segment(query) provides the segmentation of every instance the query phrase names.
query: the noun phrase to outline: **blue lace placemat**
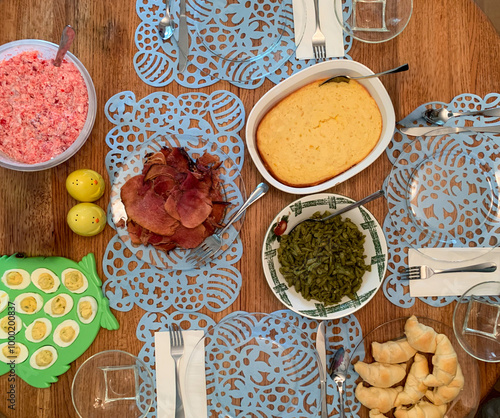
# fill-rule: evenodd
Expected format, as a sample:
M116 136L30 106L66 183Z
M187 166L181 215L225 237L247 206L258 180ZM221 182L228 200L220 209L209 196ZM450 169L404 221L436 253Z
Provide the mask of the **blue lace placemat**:
M156 383L155 368L154 332L168 331L170 324L183 322L183 329L200 329L205 330L216 324L209 316L199 313L183 313L175 312L170 315L164 312L148 312L142 318L137 328L137 338L144 343L138 357L151 367ZM332 347L343 345L348 352L352 352L363 337L361 326L354 314L343 318L324 322L327 328L325 337ZM319 325L318 321L306 318L289 310L281 310L274 313L291 323L308 337L304 343L313 349L315 346L316 334ZM345 386L345 400L349 406L349 410L353 417L357 417L361 405L354 399L355 376L349 376ZM329 415L333 413L339 414L337 406L339 401L336 385L329 376L327 392L329 396L333 395L333 401L328 404ZM294 418L309 418L308 414L302 408L300 404L294 412ZM156 417L156 399L148 416L149 417ZM280 402L280 396L277 395L273 405L279 410ZM308 395L305 391L302 395L304 399L304 406ZM294 336L290 333L286 338L290 339ZM234 315L242 312L234 312L228 315Z
M198 135L219 144L241 170L244 159L244 145L239 133L243 126L245 117L244 107L240 99L231 93L223 91L217 91L211 94L191 93L175 97L167 93L154 93L138 101L132 92L122 92L112 97L105 105L105 115L115 126L107 133L106 142L110 149L106 157L106 165L111 183L115 178L127 155L146 141L171 133ZM191 312L206 308L213 312L219 312L230 306L239 294L242 280L241 274L235 266L241 257L243 249L239 237L226 252L231 256L219 257L203 267L195 270L165 270L138 259L116 235L108 243L103 260L103 270L107 278L103 288L112 308L122 311L129 311L134 304L149 312L160 312L172 307L179 312ZM112 210L108 209L108 223L115 228L110 215Z
M438 102L430 102L420 106L398 123L394 136L386 151L389 160L394 164L402 151L406 147L410 147L417 160L424 153L429 149L418 149L410 145L415 142L415 137L409 137L401 132L398 128L417 126L430 126L422 117L423 112L430 107L446 107L452 111L469 111L478 110L500 106L500 94L492 93L482 98L473 94L462 94L454 98L450 103ZM388 214L383 223L383 229L386 236L388 247L388 275L383 285L383 291L387 299L397 306L404 308L411 308L417 299L410 296L408 282L401 279L399 271L403 268L408 266L408 244L397 232ZM435 147L434 150L442 150L457 146L467 149L473 149L475 154L481 155L486 161L490 155L497 155L500 151L498 137L485 133L474 134L464 133L441 136L431 144L431 138L424 143L429 147ZM444 126L466 126L472 123L477 126L492 125L500 125L498 118L478 116L451 118ZM460 298L451 295L450 297L423 297L419 299L431 306L438 307L445 306ZM484 138L497 139L496 144L492 146L483 143ZM422 242L417 230L410 238L418 242ZM387 177L384 184L384 190L387 190ZM463 228L467 220L462 220Z
M177 64L179 53L174 36L165 41L159 38L157 27L165 12L165 0L137 0L136 11L141 21L136 30L135 37L135 43L138 50L134 57L134 67L139 77L146 83L152 86L161 87L168 86L173 80L185 87L196 88L205 87L217 83L220 79L213 78L202 72L194 64L189 63L184 73L178 73ZM279 52L272 58L277 60L277 55L281 54L279 58L282 65L274 71L261 78L247 82L232 81L232 84L242 88L255 89L261 86L266 78L276 84L302 69L306 68L315 64L315 60L301 60L297 59L294 51L288 60ZM256 27L267 27L265 17L267 12L266 5L262 3L261 10L254 11L249 7L246 13L238 14L239 28L248 28L247 36L230 39L234 44L242 43L236 49L242 49L242 45L249 40ZM207 49L202 43L191 42L190 48L194 56L201 57L207 61L207 65L215 66L211 73L224 74L224 80L241 80L240 75L234 73L242 70L240 66L232 66L223 60L209 60ZM200 7L199 13L204 13L204 22L217 22L217 14L222 13L209 2L205 7ZM219 42L228 42L224 26L211 23L210 27L215 45ZM266 68L270 64L264 60L254 60L252 71L267 73ZM345 59L351 59L347 53L352 47L352 38L344 33ZM187 17L191 40L196 37L193 28L192 16L188 13ZM178 2L173 2L171 12L175 17L178 13ZM228 9L233 7L232 1L224 5ZM293 41L293 34L286 33L282 36L291 36ZM290 38L285 41L290 44Z

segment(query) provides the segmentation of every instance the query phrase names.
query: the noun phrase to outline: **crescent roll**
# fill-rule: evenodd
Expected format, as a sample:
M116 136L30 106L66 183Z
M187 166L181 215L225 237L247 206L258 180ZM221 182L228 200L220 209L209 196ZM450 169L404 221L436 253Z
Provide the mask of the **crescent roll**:
M442 386L436 388L432 391L427 391L426 396L430 401L436 405L443 405L452 401L458 396L464 385L464 377L460 365L458 365L456 375L454 379L448 385Z
M406 338L394 341L389 341L384 343L372 342L372 354L374 358L377 362L394 364L399 363L403 363L407 361L415 355L416 350L411 347L408 342Z
M405 334L409 343L411 347L418 351L429 353L434 353L436 349L436 338L438 334L436 332L433 328L420 323L419 323L417 318L413 315L406 321L405 326Z
M406 364L387 364L376 362L370 364L360 361L358 361L354 366L355 371L358 373L363 380L373 386L380 388L388 388L403 380L406 375Z
M402 407L397 407L394 413L395 418L443 418L445 414L447 409L446 405L437 406L431 403L423 401L420 401L419 403L410 408Z
M423 383L423 379L429 374L429 368L427 358L423 355L417 353L414 358L414 361L411 367L406 380L403 392L399 393L395 401L395 406L397 407L402 405L415 404L426 394L427 386Z
M436 350L432 359L433 369L432 374L430 374L425 378L423 382L425 385L434 387L448 385L454 378L457 371L458 363L458 357L450 341L447 336L443 334L439 334L436 338Z
M371 409L369 412L369 418L387 418L387 416L383 414L377 409Z
M359 402L369 409L378 409L382 413L386 413L394 407L394 402L398 393L402 391L404 387L400 386L393 388L387 388L365 387L362 381L356 388L355 395Z

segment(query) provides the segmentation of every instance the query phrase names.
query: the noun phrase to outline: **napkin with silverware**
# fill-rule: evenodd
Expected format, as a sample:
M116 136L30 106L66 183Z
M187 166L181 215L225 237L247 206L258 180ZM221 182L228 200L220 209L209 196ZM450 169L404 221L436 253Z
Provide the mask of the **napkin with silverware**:
M341 3L334 0L319 0L319 11L321 30L326 38L326 57L345 57L343 30L337 19L335 11L335 7L339 7L339 13L341 10ZM294 25L296 32L296 36L300 36L297 32L298 28L302 28L304 20L306 21L304 33L302 38L297 46L296 55L297 59L314 59L314 55L312 43L312 37L316 28L316 24L314 0L293 0L293 7Z
M461 296L471 287L482 282L489 281L500 281L500 248L489 249L479 248L475 249L463 248L427 248L418 250L413 249L409 249L408 256L408 262L410 267L415 266L426 265L434 269L445 269L459 267L463 267L486 262L493 262L497 263L497 271L488 273L465 272L459 273L446 273L438 274L424 280L409 280L410 296L415 297L442 296ZM449 261L439 261L444 259Z
M197 349L191 360L190 359L196 345L204 335L204 330L189 330L183 331L184 347L184 354L180 361L179 371L180 383L181 388L184 387L184 381L186 374L186 368L189 360L193 362L190 366L190 376L194 377L189 384L189 394L182 394L185 409L186 411L186 405L189 401L189 416L196 417L207 417L206 407L207 403L206 396L205 364L204 351L201 349ZM155 333L156 382L157 404L157 418L175 418L176 380L174 368L174 361L170 353L170 333L166 331Z

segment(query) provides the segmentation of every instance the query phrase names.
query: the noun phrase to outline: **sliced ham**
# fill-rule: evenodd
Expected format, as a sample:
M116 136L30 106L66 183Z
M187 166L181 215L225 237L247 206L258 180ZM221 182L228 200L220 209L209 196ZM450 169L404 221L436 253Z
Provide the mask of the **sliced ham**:
M144 228L132 221L128 221L127 228L132 243L138 245L142 244L146 245L150 244L156 247L161 247L162 249L167 251L176 247L178 245L168 237L156 234Z
M183 226L187 228L194 228L201 224L205 221L212 211L212 201L209 196L211 181L207 183L205 176L197 175L189 172L186 178L178 187L171 191L165 204L165 210L174 218L180 221Z
M198 189L191 189L183 192L177 203L177 211L180 217L180 221L185 228L194 228L203 223L208 217L212 211L212 203L208 196L208 194L203 192Z
M167 199L173 188L175 187L176 183L171 177L167 176L157 176L153 181L153 188L156 194L160 195L161 196L165 199Z
M194 165L194 163L186 152L183 148L173 148L169 155L166 158L166 164L174 168L178 171L182 173L186 173L190 171Z
M172 241L176 242L179 246L186 249L190 249L198 247L204 240L208 235L206 229L203 225L199 225L194 228L187 228L181 225L177 229L175 234L171 237Z
M222 186L218 169L221 163L218 157L206 153L194 162L183 148L164 148L158 152L148 155L142 173L130 179L122 186L121 197L128 215L127 227L132 243L137 244L151 245L160 250L167 252L178 246L188 249L197 247L221 225L227 203L223 201Z
M154 179L159 176L167 176L173 178L171 179L175 179L178 172L175 168L166 165L162 165L156 164L150 166L147 172L143 173L144 175L145 173L144 181L148 181L149 180Z
M164 206L165 201L158 195L154 191L149 185L143 183L144 175L139 175L131 178L122 186L121 193L121 198L125 206L128 218L143 227L157 234L169 236L173 234L179 223L176 219L173 218L165 211Z

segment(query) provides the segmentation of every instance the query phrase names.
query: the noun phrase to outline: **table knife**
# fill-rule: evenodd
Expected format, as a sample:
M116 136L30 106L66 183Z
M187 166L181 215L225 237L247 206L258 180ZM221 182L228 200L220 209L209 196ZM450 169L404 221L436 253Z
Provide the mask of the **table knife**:
M317 331L316 342L316 349L318 353L320 360L320 365L322 372L321 383L321 418L327 418L328 416L326 397L327 377L326 353L325 338L325 326L324 321L321 321Z
M180 6L179 29L179 34L178 41L179 53L178 70L180 73L184 71L187 65L188 47L188 33L186 15L186 0L180 0Z
M408 127L400 128L401 132L409 136L436 136L449 134L453 133L468 132L479 132L496 133L500 133L500 125L495 126L481 126L459 127Z

